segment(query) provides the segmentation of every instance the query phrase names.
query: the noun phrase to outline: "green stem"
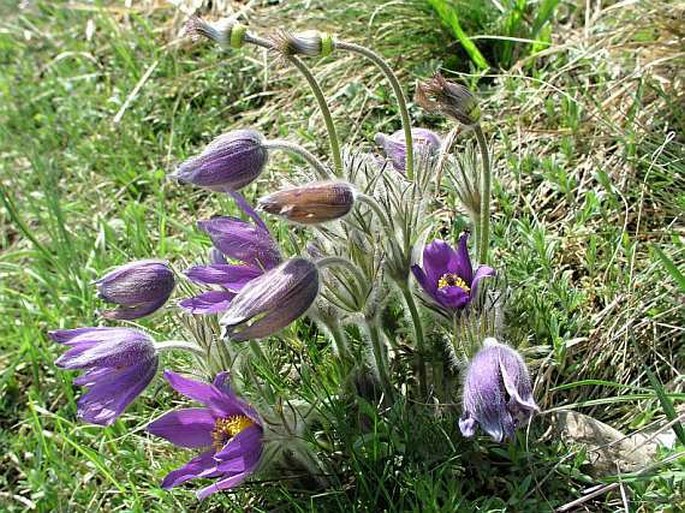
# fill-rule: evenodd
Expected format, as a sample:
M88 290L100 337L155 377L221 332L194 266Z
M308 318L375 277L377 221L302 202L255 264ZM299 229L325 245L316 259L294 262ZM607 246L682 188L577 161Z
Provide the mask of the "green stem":
M477 244L478 248L478 258L480 264L487 264L489 245L490 202L491 174L489 152L488 146L480 124L475 126L475 133L481 152L482 169L480 194L481 198L480 227L480 232Z
M326 167L315 155L297 144L284 140L279 140L267 141L264 145L267 149L274 149L283 150L301 157L314 168L321 179L328 180L332 178L330 171Z
M427 381L427 376L425 358L424 336L422 322L415 302L412 294L407 284L400 284L401 291L409 309L415 331L416 347L419 356L418 360L419 370L419 385L422 398L426 398L428 394Z
M356 195L356 199L370 207L376 214L379 218L382 224L388 229L391 235L394 231L391 222L389 218L380 205L374 198L362 193L359 193Z
M351 361L351 355L346 335L340 325L337 321L333 321L325 323L330 333L339 355L340 359L346 362Z
M292 55L283 56L290 61L306 79L318 104L325 123L329 138L330 146L336 175L341 175L343 168L342 158L338 136L331 113L323 92L315 77L307 65L300 59L296 56ZM266 39L264 39L249 33L245 35L245 42L253 44L268 49L274 49L273 43Z
M202 358L206 358L208 353L198 345L192 342L179 340L168 340L170 341L157 342L154 344L157 351L166 351L178 349L190 352L193 354Z
M390 402L394 402L394 392L391 383L388 363L387 352L382 342L380 330L376 321L368 319L365 319L368 335L371 343L371 347L379 377L381 387Z
M352 43L340 41L335 41L335 48L349 51L366 57L379 67L389 82L397 99L405 137L406 149L406 175L409 180L413 180L414 176L414 169L413 149L411 129L411 123L404 94L400 85L399 81L393 71L383 58L371 50L359 45Z
M321 269L329 266L338 265L345 267L354 275L360 287L363 287L369 282L357 266L346 258L338 256L327 256L316 261L317 268Z

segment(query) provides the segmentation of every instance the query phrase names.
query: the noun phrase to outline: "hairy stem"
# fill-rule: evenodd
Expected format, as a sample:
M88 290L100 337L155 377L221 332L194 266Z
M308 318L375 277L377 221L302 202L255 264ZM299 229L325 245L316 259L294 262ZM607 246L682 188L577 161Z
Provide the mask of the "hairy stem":
M339 140L332 116L323 92L318 82L309 68L303 61L296 56L290 55L283 56L297 68L307 81L318 104L325 123L328 134L334 167L336 175L341 175L343 167ZM274 49L274 44L269 40L247 33L244 41L267 49Z
M381 388L391 403L394 401L394 391L391 382L389 369L387 352L382 341L380 329L378 323L375 319L371 319L365 318L365 322L370 342L376 368L378 372L378 377L380 382Z
M166 351L178 349L186 351L202 358L207 358L207 352L194 342L178 340L167 340L169 341L157 342L154 344L157 351Z
M406 103L406 100L398 79L388 64L376 53L362 46L352 43L341 41L336 41L335 47L339 49L349 51L363 56L367 58L377 65L390 83L397 100L402 122L405 137L406 149L406 175L409 180L413 180L414 176L414 168L413 149L411 129L411 123Z
M478 247L478 259L480 264L487 264L489 245L490 202L491 174L489 152L488 146L480 124L475 126L475 133L481 153L482 170L480 188L481 203L480 222L480 227L477 245Z
M328 169L315 155L299 145L288 141L278 139L280 140L271 140L263 145L268 149L274 149L283 150L301 157L316 170L319 177L324 180L331 179L332 177L330 172Z
M356 265L346 258L338 256L327 256L316 261L316 266L320 269L331 266L342 266L349 270L354 276L360 287L364 287L368 281L364 275Z
M426 398L428 394L427 381L427 376L425 358L424 336L422 322L413 296L408 285L405 283L399 285L406 303L409 309L414 327L415 333L416 349L418 353L419 381L419 387L422 398Z

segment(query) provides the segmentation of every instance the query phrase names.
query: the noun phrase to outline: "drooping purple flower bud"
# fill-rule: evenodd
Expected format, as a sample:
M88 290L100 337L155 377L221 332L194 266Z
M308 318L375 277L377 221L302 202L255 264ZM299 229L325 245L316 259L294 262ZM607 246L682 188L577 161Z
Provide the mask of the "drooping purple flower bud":
M158 357L153 340L146 334L137 330L124 328L90 327L68 330L53 331L48 334L54 341L69 346L69 350L56 360L56 366L65 369L80 369L86 372L74 381L74 384L91 388L89 392L82 396L78 403L78 416L89 422L102 425L110 425L147 386L155 375L158 365Z
M264 145L264 138L259 132L249 129L242 129L233 131L222 135L213 140L203 151L200 155L194 156L182 163L171 177L182 183L191 183L198 186L219 190L226 189L239 190L252 182L261 174L268 160L268 152Z
M452 312L463 309L469 304L476 295L480 281L485 277L494 276L495 272L490 266L479 266L474 274L467 246L468 240L468 234L466 233L461 236L456 250L443 240L435 240L423 249L423 267L416 264L412 266L411 270L423 290L439 305L448 311Z
M480 109L476 100L468 88L460 84L449 82L438 72L433 78L417 87L415 98L418 105L430 112L438 112L454 119L468 126L478 123L480 118Z
M280 263L281 257L276 243L266 228L240 219L226 216L223 216L197 222L198 227L210 236L215 247L226 256L232 259L239 260L247 264L260 269L271 269Z
M489 338L484 341L483 348L474 356L469 365L464 383L463 396L463 412L458 424L464 437L473 437L478 425L497 442L513 438L515 429L539 410L532 396L532 386L527 367L521 355L507 345L499 343L494 338Z
M100 297L107 302L119 305L118 309L102 313L105 318L127 320L136 319L150 314L162 307L166 302L174 289L175 283L174 274L166 262L154 260L143 260L134 262L118 267L95 282Z
M375 135L375 143L382 147L386 155L391 161L395 169L404 172L406 165L406 151L407 147L404 132L403 130L399 130L388 136L380 133ZM417 128L411 130L412 135L414 155L419 155L422 153L431 155L436 153L440 147L441 141L439 135L432 131L427 129Z
M318 294L319 286L319 275L316 265L307 259L294 258L269 271L253 281L236 296L228 309L219 321L223 329L223 335L233 340L240 341L263 338L275 333L289 324L306 312Z
M239 398L232 389L227 372L219 373L211 384L188 379L167 370L164 377L177 392L204 404L205 408L188 408L171 411L148 425L147 430L154 435L164 438L178 446L188 448L204 448L203 452L184 466L169 473L162 482L162 488L169 489L194 478L212 478L216 481L195 493L200 500L216 492L237 487L258 468L263 450L263 424L255 409Z
M332 35L314 30L310 30L294 34L287 31L280 30L272 38L272 42L276 50L285 55L327 56L333 51L335 44Z
M302 224L315 224L322 223L343 217L350 211L354 203L354 191L350 183L339 181L313 182L304 186L284 189L271 194L259 200L259 207L267 212L284 217L290 221Z

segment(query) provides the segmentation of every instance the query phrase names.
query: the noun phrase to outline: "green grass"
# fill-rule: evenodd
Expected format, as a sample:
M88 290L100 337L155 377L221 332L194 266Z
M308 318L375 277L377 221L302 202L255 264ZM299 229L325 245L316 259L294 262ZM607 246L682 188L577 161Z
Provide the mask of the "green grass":
M189 455L143 433L146 423L179 401L164 386L152 386L113 427L102 429L77 423L72 374L58 371L52 362L62 351L44 335L48 329L93 324L100 305L90 282L109 267L155 254L180 266L203 256L209 242L193 228L195 219L232 209L226 199L166 182L164 173L220 132L245 125L303 141L311 148L326 152L323 126L301 80L283 64L265 68L263 54L253 51L221 53L207 45L171 44L178 27L172 23L174 11L38 2L25 11L6 11L0 30L0 404L0 511L244 511L247 505L256 511L550 511L581 496L584 489L619 478L592 476L584 448L549 433L550 415L542 415L510 445L498 446L482 438L473 443L460 438L452 411L435 421L426 408L400 402L381 417L370 404L334 401L322 409L317 435L327 441L318 454L335 468L327 490L316 490L296 474L280 482L278 468L246 487L198 505L190 489L167 492L158 487L163 475L186 460ZM512 46L505 74L461 77L472 86L481 85L486 132L494 138L496 174L492 255L508 286L505 339L525 349L536 379L536 398L544 410L569 405L628 433L682 416L684 350L682 296L685 177L681 59L672 46L678 28L667 5L622 6L602 14L586 35L582 17L551 27L552 48L528 61ZM254 28L319 26L379 49L400 72L407 89L442 63L448 68L466 70L425 4L338 3L318 0L301 16L301 3L257 7L250 18ZM374 133L399 128L389 90L376 71L351 58L334 56L316 64L345 141L369 145ZM335 391L341 379L324 337L307 321L287 330L285 341L267 344L268 361L254 367L284 396L309 398ZM675 511L685 500L683 442L635 473L619 476L634 511ZM248 196L255 197L281 181L292 162L278 157ZM141 325L169 339L185 329L173 316L157 315ZM585 503L587 511L614 511L624 507L619 488ZM463 212L445 207L435 221L448 232L464 225ZM296 354L306 365L298 381L282 372ZM153 72L115 124L114 118L148 69ZM411 105L417 125L448 128ZM374 428L363 437L351 416ZM174 356L165 362L179 369L184 361ZM91 40L85 37L89 19L96 28ZM287 241L288 230L280 226L277 233ZM645 72L635 72L638 54Z

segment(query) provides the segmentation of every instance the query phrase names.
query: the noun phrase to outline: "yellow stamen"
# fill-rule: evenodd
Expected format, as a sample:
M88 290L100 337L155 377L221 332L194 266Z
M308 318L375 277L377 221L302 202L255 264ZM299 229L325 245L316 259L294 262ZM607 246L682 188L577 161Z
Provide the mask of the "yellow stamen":
M239 415L226 418L220 418L215 421L215 426L212 432L213 445L217 451L221 450L228 441L239 433L250 426L255 425L253 421L247 417Z
M469 294L470 288L463 279L456 274L452 273L446 273L439 279L438 284L438 289L442 289L451 286L455 286L460 288Z

